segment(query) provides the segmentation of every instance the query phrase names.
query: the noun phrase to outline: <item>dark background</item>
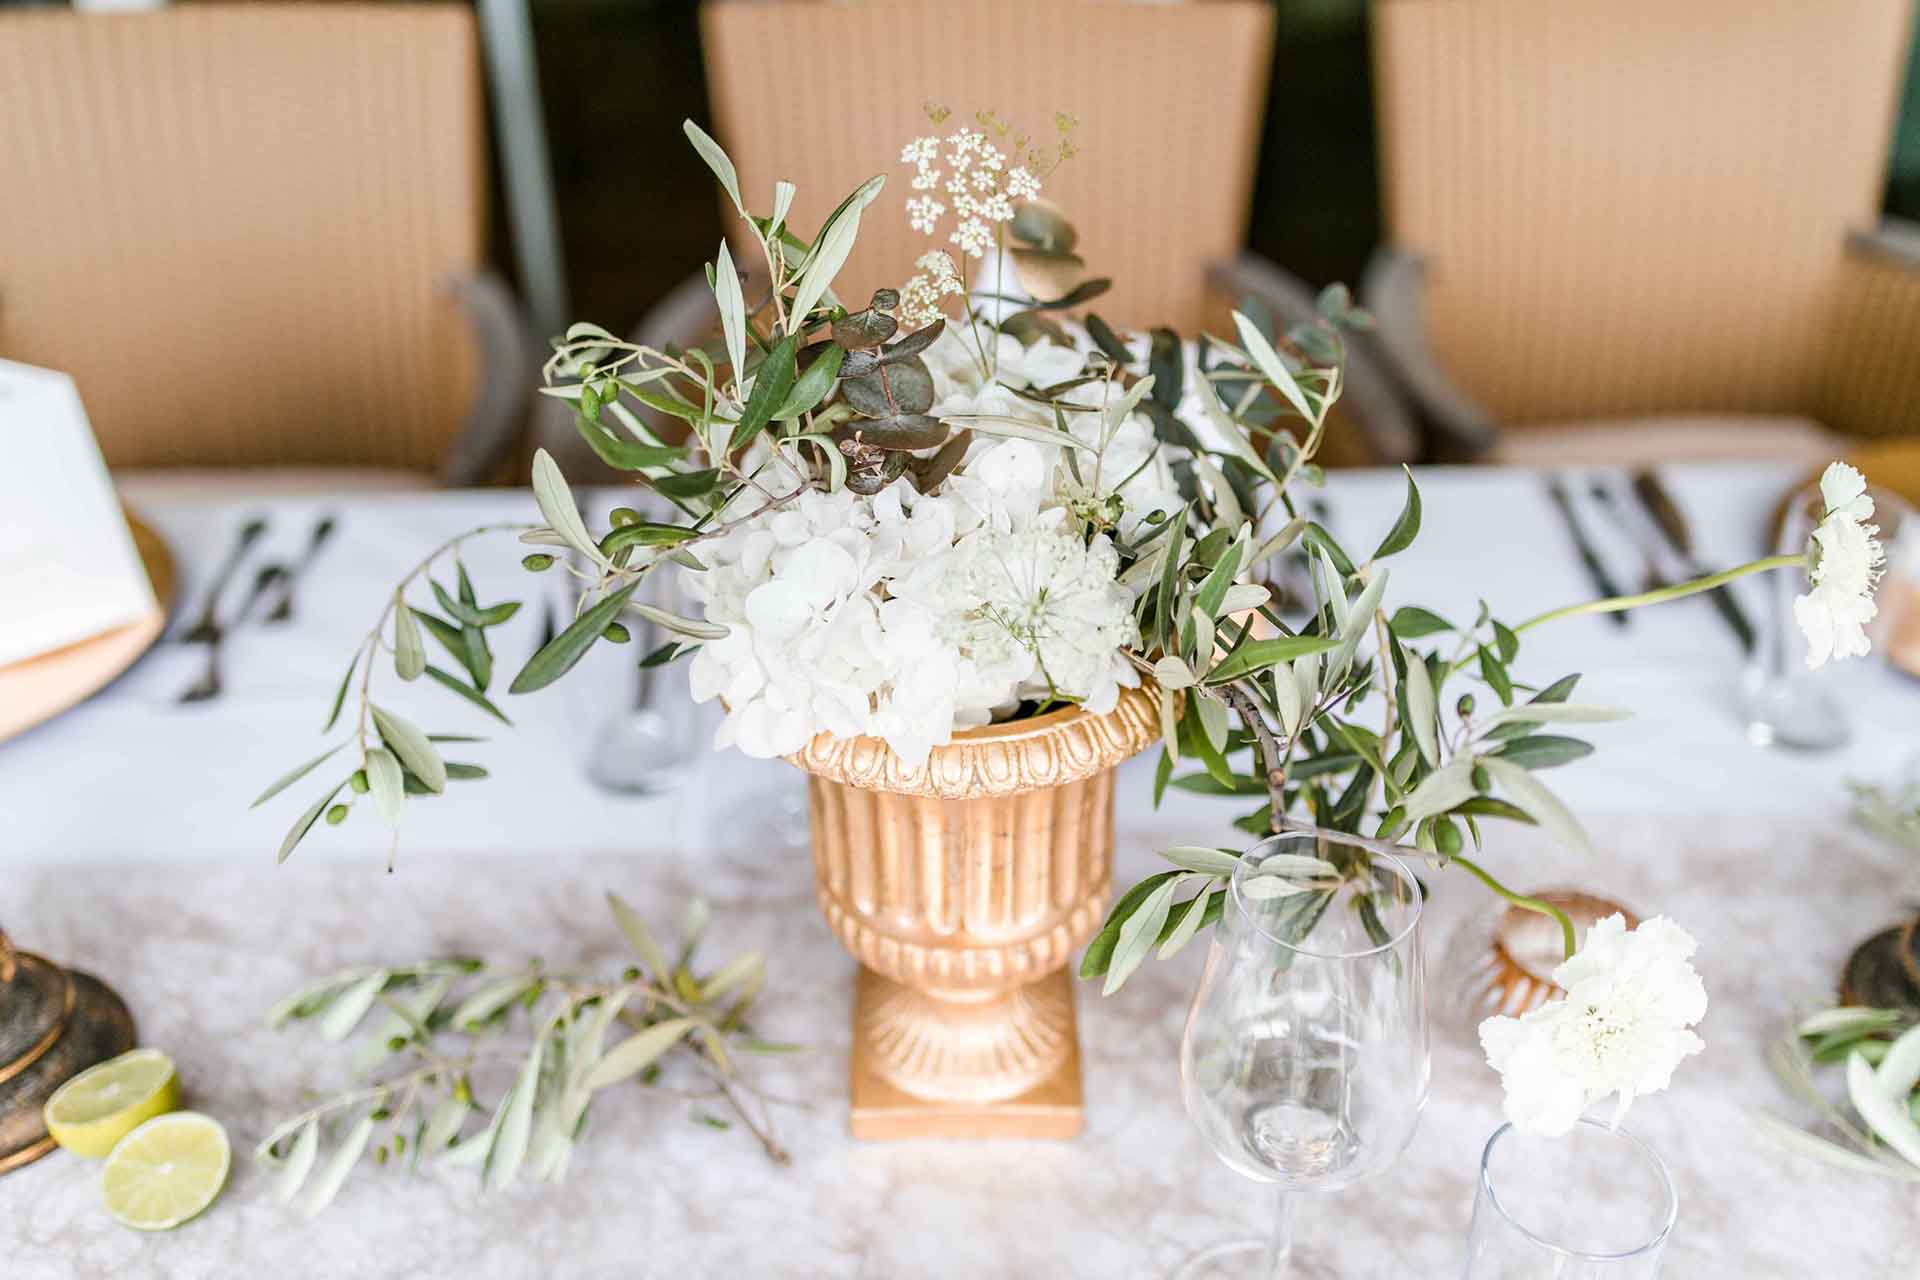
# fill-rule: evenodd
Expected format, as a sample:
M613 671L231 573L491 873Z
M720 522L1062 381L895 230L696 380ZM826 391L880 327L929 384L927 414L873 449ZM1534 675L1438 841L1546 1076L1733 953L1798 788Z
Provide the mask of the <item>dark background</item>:
M531 0L545 98L573 312L620 332L633 324L649 305L711 255L722 232L718 204L708 174L684 143L678 125L686 115L705 122L707 108L695 0ZM1249 234L1251 246L1314 284L1356 279L1381 230L1372 123L1366 0L1276 0L1278 34ZM1886 208L1903 216L1920 219L1920 77L1910 73L1892 161ZM496 217L501 260L510 258Z

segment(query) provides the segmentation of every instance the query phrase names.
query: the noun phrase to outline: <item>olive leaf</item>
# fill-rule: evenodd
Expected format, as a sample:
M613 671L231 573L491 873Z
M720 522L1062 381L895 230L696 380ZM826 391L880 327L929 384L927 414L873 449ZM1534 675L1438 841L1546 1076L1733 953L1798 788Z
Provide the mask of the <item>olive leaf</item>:
M361 1116L329 1157L317 1176L311 1193L304 1207L304 1215L310 1218L321 1212L334 1200L349 1174L364 1152L372 1136L374 1122L370 1112Z
M404 803L404 782L400 764L387 748L374 748L366 753L365 766L372 798L377 810L389 826L398 827Z
M606 1052L587 1074L583 1085L589 1090L597 1090L627 1079L655 1062L697 1024L697 1020L690 1017L680 1017L659 1022L643 1030Z
M509 692L516 695L532 692L549 685L573 668L589 648L602 637L607 626L617 618L642 583L638 578L601 599L532 656L509 686Z
M412 612L402 598L396 593L394 604L394 659L396 672L402 680L411 681L423 673L426 664L423 645L419 627L414 620Z
M346 743L342 742L304 763L275 781L253 801L249 808L256 808L278 795L289 786L301 779L344 747Z
M372 705L371 712L375 726L381 738L407 770L416 776L436 795L443 791L447 778L446 767L439 753L421 730L400 716L377 705Z

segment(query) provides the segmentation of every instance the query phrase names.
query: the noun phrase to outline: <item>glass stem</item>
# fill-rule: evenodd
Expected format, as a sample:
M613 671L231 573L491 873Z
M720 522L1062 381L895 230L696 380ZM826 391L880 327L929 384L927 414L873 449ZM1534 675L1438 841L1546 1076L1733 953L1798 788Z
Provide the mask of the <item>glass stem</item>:
M1267 1273L1271 1280L1285 1280L1292 1272L1291 1262L1296 1194L1283 1187L1276 1191L1274 1225L1270 1239Z

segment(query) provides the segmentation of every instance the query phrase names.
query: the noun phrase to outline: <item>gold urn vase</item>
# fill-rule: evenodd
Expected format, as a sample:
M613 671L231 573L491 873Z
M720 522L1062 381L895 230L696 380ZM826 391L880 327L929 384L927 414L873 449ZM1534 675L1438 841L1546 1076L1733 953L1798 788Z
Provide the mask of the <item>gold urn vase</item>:
M952 1137L1071 1137L1082 1128L1083 1108L1073 991L1066 965L1099 928L1112 889L1114 767L1158 738L1155 695L1149 690L1123 690L1117 708L1101 716L1075 708L958 733L919 767L910 767L879 739L819 737L792 758L809 776L817 896L830 926L859 962L850 1068L852 1133L859 1138Z

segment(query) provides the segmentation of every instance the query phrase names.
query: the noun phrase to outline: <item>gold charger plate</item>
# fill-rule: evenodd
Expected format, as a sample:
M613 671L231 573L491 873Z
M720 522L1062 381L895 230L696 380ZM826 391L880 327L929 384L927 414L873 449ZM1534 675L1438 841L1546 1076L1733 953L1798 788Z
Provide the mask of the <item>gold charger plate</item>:
M6 741L80 703L124 672L161 637L176 588L174 559L166 545L152 528L129 511L126 519L152 586L156 604L146 616L100 635L0 668L0 742Z

